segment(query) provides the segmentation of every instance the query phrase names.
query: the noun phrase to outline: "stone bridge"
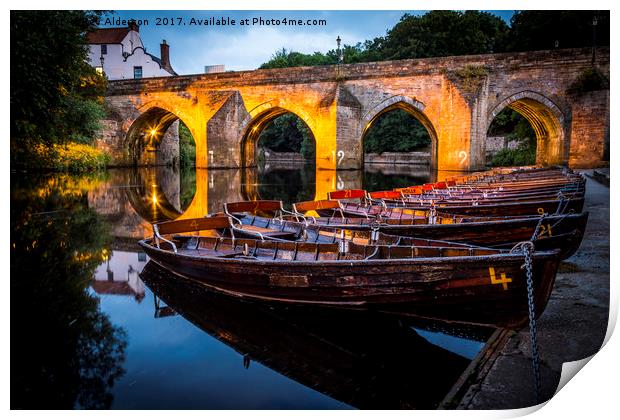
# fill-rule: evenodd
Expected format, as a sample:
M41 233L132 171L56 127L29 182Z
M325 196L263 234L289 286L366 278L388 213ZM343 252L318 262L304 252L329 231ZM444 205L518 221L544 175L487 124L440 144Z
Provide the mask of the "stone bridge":
M477 170L484 167L487 131L494 117L506 107L516 110L530 122L537 134L537 164L568 164L574 167L597 167L606 157L609 141L609 87L590 89L578 88L593 66L609 80L609 48L599 48L594 63L591 49L571 49L518 53L449 57L341 65L233 72L110 82L106 102L110 115L98 145L109 152L117 165L152 164L164 161L156 158L171 148L163 135L179 118L188 126L196 142L196 165L200 168L229 168L255 166L255 147L261 131L271 120L286 112L292 112L302 119L312 132L316 145L316 164L318 169L358 169L364 162L363 141L366 131L381 114L397 108L403 109L415 116L427 129L432 140L430 166L442 170Z

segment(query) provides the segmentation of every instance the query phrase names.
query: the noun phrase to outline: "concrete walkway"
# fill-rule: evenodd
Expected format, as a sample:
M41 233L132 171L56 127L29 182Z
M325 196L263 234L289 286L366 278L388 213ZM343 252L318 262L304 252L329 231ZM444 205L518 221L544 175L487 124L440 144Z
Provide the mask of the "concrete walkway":
M538 339L541 362L542 395L546 401L553 396L560 378L562 363L587 357L598 351L602 344L606 332L609 308L609 288L610 284L609 267L610 234L609 211L609 188L588 177L585 208L590 214L584 239L578 252L572 257L561 264L551 298L545 311L538 321ZM527 327L520 331L504 335L504 339L490 357L485 368L478 370L478 376L469 387L457 407L463 409L501 409L520 408L535 405L529 331ZM582 171L591 177L593 171Z

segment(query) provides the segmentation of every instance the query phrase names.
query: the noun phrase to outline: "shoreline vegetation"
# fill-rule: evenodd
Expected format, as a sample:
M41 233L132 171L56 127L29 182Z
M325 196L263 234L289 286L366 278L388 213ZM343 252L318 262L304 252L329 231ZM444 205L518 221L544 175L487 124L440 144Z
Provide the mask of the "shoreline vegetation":
M96 71L87 61L88 48L86 35L99 25L102 12L77 10L79 11L11 11L10 63L11 116L10 153L11 169L32 171L39 170L50 170L72 172L82 172L104 168L110 163L110 156L94 147L95 138L101 127L99 122L106 117L104 98L107 87L107 79Z
M11 111L11 169L81 172L109 167L112 158L94 146L101 122L107 113L103 102L108 80L87 63L86 35L112 12L78 11L11 11L11 34L21 34L10 38ZM382 36L354 45L343 45L343 49L307 54L280 49L259 69L337 64L342 53L342 62L350 63L459 55L541 50L559 48L591 47L594 38L598 46L609 46L609 11L516 11L508 23L501 18L488 12L436 10L417 15L405 13L397 23ZM398 108L382 114L364 135L364 153L406 153L427 148L431 140L426 128L412 115ZM488 164L494 165L518 165L534 163L536 154L536 137L529 122L514 110L507 108L492 123L488 135L505 136L518 143L518 147L502 149ZM313 160L315 153L315 142L309 129L296 115L288 113L273 120L262 132L257 149L265 148L282 153L300 153L306 159ZM179 133L179 162L181 167L192 167L195 163L195 144L188 129L181 123ZM576 82L575 94L609 84L593 69Z
M24 169L30 169L73 172L80 173L95 170L102 170L108 167L111 160L110 156L106 153L90 145L71 142L49 146L42 144L37 145L33 152L33 157L38 164L32 167L22 164Z

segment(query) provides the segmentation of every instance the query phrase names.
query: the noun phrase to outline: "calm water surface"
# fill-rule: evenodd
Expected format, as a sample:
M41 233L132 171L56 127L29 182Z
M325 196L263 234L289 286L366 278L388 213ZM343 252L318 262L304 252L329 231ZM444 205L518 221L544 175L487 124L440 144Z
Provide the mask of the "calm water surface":
M327 191L345 188L384 189L422 183L439 177L424 168L375 167L360 171L337 172L269 165L255 170L174 171L168 168L119 169L85 176L11 174L11 408L133 408L274 409L435 408L493 331L487 330L447 330L439 325L417 325L408 320L374 314L294 309L244 303L211 293L162 271L141 253L136 241L150 234L150 222L198 216L221 210L224 202L248 199L281 199L287 203L325 197Z

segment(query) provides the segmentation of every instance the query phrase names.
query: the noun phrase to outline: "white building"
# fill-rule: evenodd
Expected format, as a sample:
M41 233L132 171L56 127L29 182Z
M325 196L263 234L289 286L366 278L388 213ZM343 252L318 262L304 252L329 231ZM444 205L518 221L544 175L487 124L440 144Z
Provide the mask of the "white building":
M204 67L204 73L208 74L225 72L225 65L209 65Z
M87 39L89 46L89 52L88 59L91 65L99 71L103 71L109 80L131 79L177 75L170 64L169 55L169 46L164 39L160 45L160 58L148 53L141 40L138 25L134 22L130 22L128 26L123 28L110 28L98 29L88 34Z

